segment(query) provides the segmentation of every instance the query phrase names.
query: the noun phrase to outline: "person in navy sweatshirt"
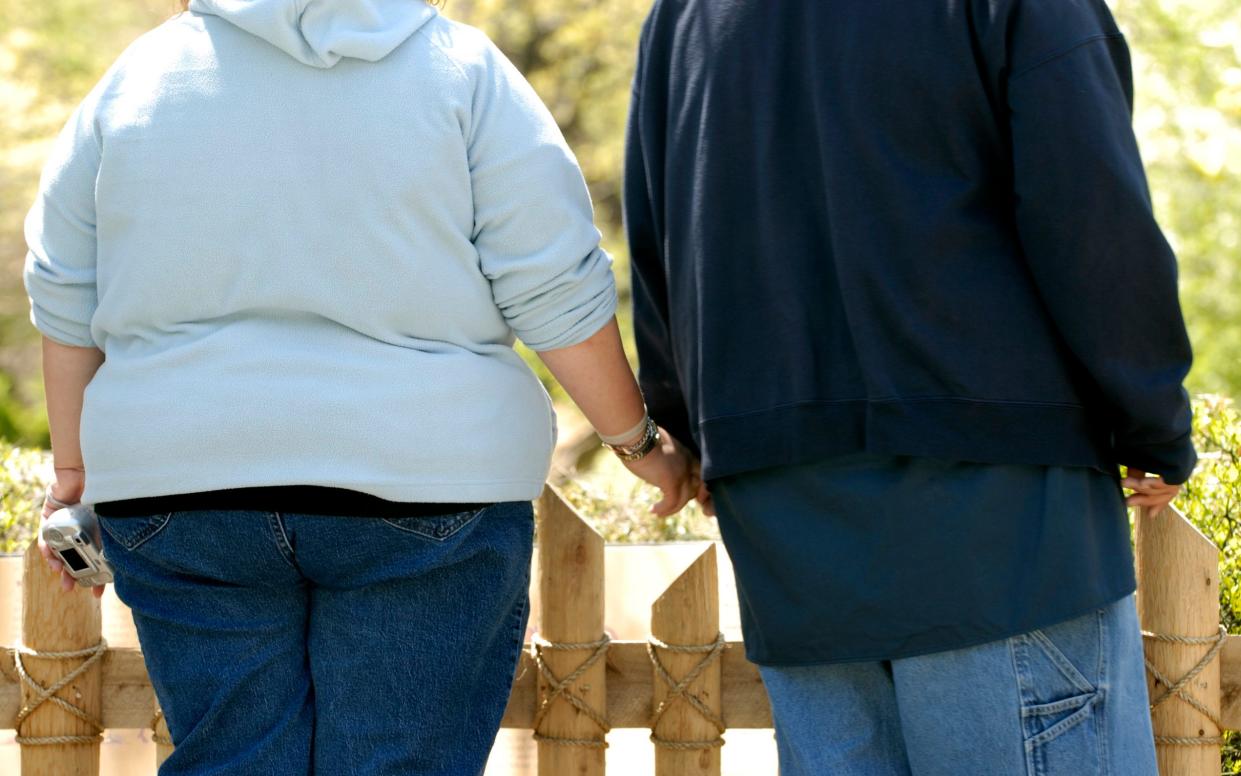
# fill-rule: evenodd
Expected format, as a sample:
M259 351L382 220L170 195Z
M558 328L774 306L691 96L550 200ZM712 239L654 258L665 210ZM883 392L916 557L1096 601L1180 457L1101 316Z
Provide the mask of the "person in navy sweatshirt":
M642 33L627 141L624 196L641 382L652 416L701 460L703 505L715 512L737 576L747 656L759 665L772 703L783 776L807 774L1155 774L1126 504L1159 510L1194 469L1189 402L1182 384L1192 358L1177 295L1175 259L1155 220L1131 123L1132 71L1125 41L1102 0L844 0L840 2L656 0Z

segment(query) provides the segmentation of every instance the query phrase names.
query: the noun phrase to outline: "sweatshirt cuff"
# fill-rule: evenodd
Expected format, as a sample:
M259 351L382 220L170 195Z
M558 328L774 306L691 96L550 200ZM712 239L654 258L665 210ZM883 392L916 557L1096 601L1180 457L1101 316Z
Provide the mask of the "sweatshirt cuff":
M55 313L40 305L32 302L30 319L36 328L45 336L61 344L75 347L90 348L98 347L93 338L90 325Z
M588 339L604 327L615 315L618 304L617 290L614 282L609 282L592 297L584 301L571 311L535 328L521 331L517 334L528 347L536 352L554 350L578 344Z
M1139 469L1146 473L1159 475L1166 483L1173 485L1182 485L1190 478L1197 462L1197 455L1193 446L1191 434L1187 432L1182 437L1169 442L1158 444L1124 444L1118 440L1114 451L1117 462L1126 466Z

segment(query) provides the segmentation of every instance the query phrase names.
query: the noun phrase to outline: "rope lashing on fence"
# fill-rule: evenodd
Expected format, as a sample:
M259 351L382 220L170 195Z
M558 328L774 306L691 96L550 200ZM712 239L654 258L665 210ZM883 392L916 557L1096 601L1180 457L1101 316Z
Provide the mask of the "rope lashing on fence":
M15 740L19 744L29 746L72 744L92 744L101 741L104 728L102 722L76 706L55 694L81 676L104 657L108 649L106 641L101 639L95 646L73 651L38 651L22 645L15 650L15 668L22 682L34 691L36 697L18 712L14 727L20 730L21 725L42 704L49 701L68 713L92 726L97 732L92 735L57 736L35 737L18 735ZM81 664L48 687L42 686L29 675L23 661L23 656L32 658L63 659L86 658Z
M605 656L611 640L605 633L601 639L592 642L568 643L552 642L536 637L532 641L533 660L550 689L539 705L532 725L534 740L565 746L606 749L609 743L600 740L563 738L540 733L539 727L556 699L562 698L595 723L605 735L611 730L611 726L604 715L595 709L569 688L596 663ZM543 650L565 651L580 650L593 650L587 659L563 679L558 678L543 659Z
M169 734L161 733L159 727L160 721L165 721L165 727L166 723L162 709L157 709L154 714L150 723L152 731L152 741L158 745L165 745L172 746L173 742Z
M724 745L723 734L727 729L721 717L713 712L698 696L687 691L690 686L714 661L719 659L727 645L723 634L719 633L713 643L704 645L676 645L668 644L652 636L648 638L647 651L657 674L668 687L668 693L653 713L650 725L652 731L650 740L658 746L670 749L686 751L718 748ZM654 732L659 722L670 707L678 698L687 703L718 730L717 738L706 741L675 741L661 738ZM663 650L671 653L704 655L680 681L676 680L660 661L657 650Z
M1145 658L1146 668L1154 678L1167 688L1149 704L1152 710L1174 696L1192 707L1212 722L1219 731L1224 729L1220 715L1211 710L1189 692L1187 685L1213 661L1223 648L1228 636L1226 628L1221 625L1218 634L1204 637L1190 637L1155 633L1147 631L1142 632L1142 637L1162 642L1189 646L1212 645L1206 654L1180 679L1174 682L1168 679L1149 659ZM1222 746L1223 736L1181 737L1155 735L1155 742L1159 744L1185 746Z

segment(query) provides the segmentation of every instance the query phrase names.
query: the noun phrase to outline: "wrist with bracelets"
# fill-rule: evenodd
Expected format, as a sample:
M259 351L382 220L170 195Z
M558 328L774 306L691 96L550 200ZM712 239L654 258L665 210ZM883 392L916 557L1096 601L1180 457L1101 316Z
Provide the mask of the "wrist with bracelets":
M601 436L604 442L604 446L610 448L623 462L632 462L644 458L660 444L661 438L658 428L653 419L648 414L640 425L641 435L637 441L627 445L612 442L617 437L607 437ZM631 432L621 437L630 436L635 432Z

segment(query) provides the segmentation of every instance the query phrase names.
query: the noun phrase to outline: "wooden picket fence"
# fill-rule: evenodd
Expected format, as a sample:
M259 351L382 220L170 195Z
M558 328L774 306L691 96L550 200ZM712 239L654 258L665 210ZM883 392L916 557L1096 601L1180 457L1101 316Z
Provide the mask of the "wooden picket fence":
M757 670L745 660L739 644L725 644L720 636L715 547L711 546L652 604L650 642L608 642L604 635L604 544L600 536L549 487L538 506L541 615L536 642L523 658L502 725L535 731L540 776L599 776L605 773L606 732L610 728L651 728L658 776L719 775L725 729L771 727L770 712ZM18 730L23 776L97 776L101 728L154 728L157 740L166 735L139 649L102 648L100 602L88 595L64 596L34 548L25 555L21 646L0 649L0 719L3 727ZM1144 629L1165 638L1147 638L1147 658L1163 680L1149 677L1160 770L1164 776L1217 776L1220 772L1219 728L1241 729L1241 635L1218 640L1218 549L1173 509L1158 515L1140 515L1136 533L1140 615ZM160 744L157 763L171 752L171 744ZM55 687L54 700L40 701Z

